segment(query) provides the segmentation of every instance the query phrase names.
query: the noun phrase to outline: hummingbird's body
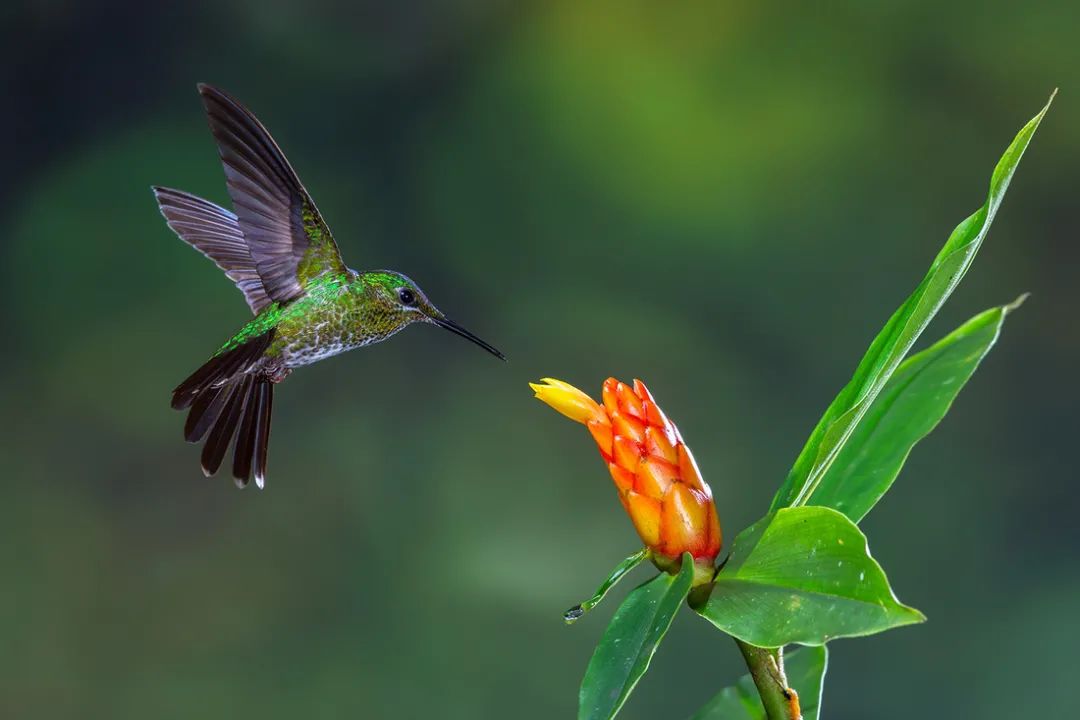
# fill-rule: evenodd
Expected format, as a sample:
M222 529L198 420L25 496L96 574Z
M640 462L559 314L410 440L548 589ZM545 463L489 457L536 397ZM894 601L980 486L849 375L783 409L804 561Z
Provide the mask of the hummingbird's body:
M406 326L396 302L385 297L387 284L398 282L399 275L381 272L363 273L348 269L344 274L330 274L322 276L309 283L303 296L283 306L273 304L263 309L220 349L219 353L229 350L250 338L268 332L273 332L273 339L263 354L265 369L272 374L287 373L297 367L310 364L337 354L386 339Z
M254 473L257 485L264 486L273 385L284 380L294 369L355 348L382 341L412 323L421 322L439 325L469 339L501 358L500 352L445 317L410 279L394 271L357 272L344 266L331 232L285 157L264 127L247 109L218 89L199 85L212 131L218 144L236 214L182 191L158 187L153 190L169 226L184 240L215 262L242 292L255 315L202 366L174 390L172 404L176 409L189 409L184 438L194 443L207 436L201 463L206 475L215 474L235 436L233 475L242 487Z

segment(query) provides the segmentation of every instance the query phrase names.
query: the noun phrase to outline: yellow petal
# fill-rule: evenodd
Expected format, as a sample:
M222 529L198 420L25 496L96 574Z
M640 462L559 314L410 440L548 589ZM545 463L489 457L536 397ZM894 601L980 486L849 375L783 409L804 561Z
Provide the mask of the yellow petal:
M585 423L591 420L603 423L609 422L606 415L600 405L582 391L568 384L561 381L545 378L542 382L547 384L530 383L530 387L534 390L536 397L547 404L560 413L578 422Z
M566 390L572 391L577 389L569 383L553 378L541 378L541 382Z

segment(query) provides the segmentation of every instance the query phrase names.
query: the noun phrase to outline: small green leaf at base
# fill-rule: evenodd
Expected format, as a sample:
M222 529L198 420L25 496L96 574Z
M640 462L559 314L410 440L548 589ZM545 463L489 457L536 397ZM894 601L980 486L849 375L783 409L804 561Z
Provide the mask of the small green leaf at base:
M676 614L690 592L694 574L694 564L690 554L684 554L679 575L663 573L634 589L619 607L596 648L587 668L579 694L579 720L606 720L616 715L648 668L652 658Z
M877 397L811 496L808 504L835 508L857 523L866 515L892 485L914 445L934 429L998 338L1006 316L1024 301L1022 296L1012 304L993 308L974 317L929 348L907 359L901 364Z
M828 659L827 646L799 648L785 655L785 669L788 685L798 693L803 720L818 720ZM734 685L723 689L692 716L691 720L766 720L766 713L751 674L746 674Z
M895 627L925 621L923 614L897 601L880 566L869 554L866 538L849 518L829 508L811 506L778 510L759 521L736 537L730 558L718 574L709 600L698 612L723 631L753 645L772 649L789 644L820 645L833 638L869 635Z
M564 620L568 625L573 623L603 600L609 590L627 574L650 556L649 548L643 548L636 553L624 559L611 573L599 587L593 597L586 601L567 610L564 614Z

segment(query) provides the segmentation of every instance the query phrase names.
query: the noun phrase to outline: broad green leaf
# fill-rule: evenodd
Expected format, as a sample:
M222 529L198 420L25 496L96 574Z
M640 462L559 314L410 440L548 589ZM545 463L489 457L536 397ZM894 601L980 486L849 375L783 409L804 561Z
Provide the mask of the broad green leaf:
M851 520L831 508L809 506L783 509L766 516L736 537L730 558L718 574L712 594L699 613L723 631L755 646L771 648L793 643L818 646L833 638L868 635L926 619L916 610L901 604L895 597L880 566L869 554L866 538Z
M955 288L969 268L988 231L1022 155L1053 100L1053 95L1046 105L1019 133L993 170L988 198L984 205L957 226L933 262L926 276L914 291L895 312L875 339L859 364L852 378L832 402L815 428L773 501L771 510L792 506L805 505L880 391L915 341Z
M933 430L949 409L955 398L999 337L1006 316L1022 302L1022 297L1012 304L987 310L971 319L931 347L907 359L900 365L871 406L811 496L808 504L831 507L842 512L855 522L859 522L887 491L897 476L913 446Z
M803 720L817 720L819 716L825 674L827 669L828 653L826 646L801 648L785 655L785 671L789 686L798 693ZM766 712L751 675L746 673L734 685L723 689L692 716L691 720L766 720Z
M621 562L601 584L594 595L588 600L567 610L564 614L564 620L567 624L571 624L577 620L603 600L609 590L627 574L650 556L649 548L643 548L633 555L628 557Z
M586 671L579 694L579 720L605 720L615 716L648 668L651 660L673 619L689 593L694 575L694 563L689 554L684 554L679 574L674 576L664 572L633 590L620 606L597 646Z

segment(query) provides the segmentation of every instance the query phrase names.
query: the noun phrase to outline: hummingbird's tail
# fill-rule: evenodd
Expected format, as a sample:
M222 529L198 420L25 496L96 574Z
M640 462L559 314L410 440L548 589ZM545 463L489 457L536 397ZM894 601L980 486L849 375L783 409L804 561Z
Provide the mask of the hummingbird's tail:
M274 335L272 331L212 358L174 390L172 406L177 409L190 408L184 429L185 440L195 443L207 437L200 459L203 471L209 478L219 469L231 443L236 438L232 473L239 487L247 486L254 470L255 484L262 489L265 481L272 403L273 385L269 377L256 364Z

